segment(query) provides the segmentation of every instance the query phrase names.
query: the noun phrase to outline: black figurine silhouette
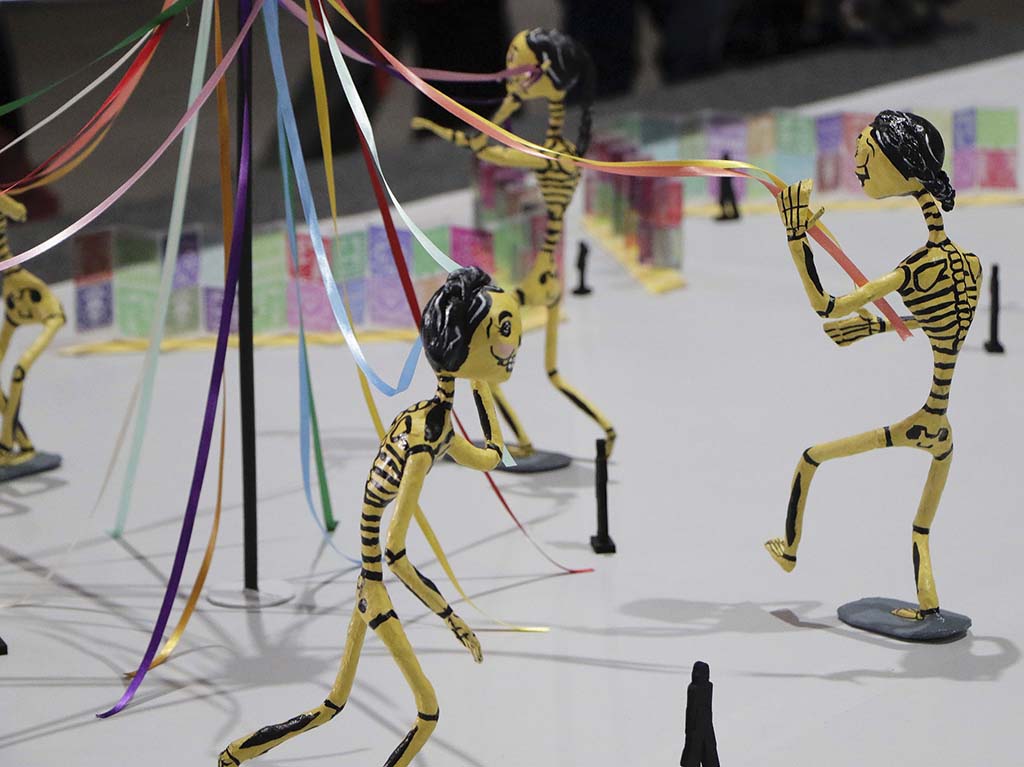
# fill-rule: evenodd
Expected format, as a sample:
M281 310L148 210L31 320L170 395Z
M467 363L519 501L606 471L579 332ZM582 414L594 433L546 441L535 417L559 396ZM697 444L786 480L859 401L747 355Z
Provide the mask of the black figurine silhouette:
M990 335L989 340L985 342L984 347L987 352L1004 354L1005 350L999 339L999 323L1000 301L999 276L999 266L993 263L989 280L990 288Z
M692 671L692 680L687 689L687 699L685 719L685 741L680 763L681 767L720 767L712 718L712 698L713 686L709 679L709 665L702 661L696 661Z
M578 253L576 266L577 268L579 281L577 286L572 292L576 295L586 295L591 293L592 289L586 285L585 275L589 250L587 243L580 241L578 248Z
M740 216L732 180L730 177L723 177L719 179L719 199L720 213L715 219L719 221L738 220ZM723 153L722 160L731 160L729 153Z

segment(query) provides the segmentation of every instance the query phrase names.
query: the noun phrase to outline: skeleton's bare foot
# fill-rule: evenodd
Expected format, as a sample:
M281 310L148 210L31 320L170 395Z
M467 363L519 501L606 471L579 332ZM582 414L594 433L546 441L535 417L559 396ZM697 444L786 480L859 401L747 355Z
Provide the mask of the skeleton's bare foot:
M32 459L36 454L35 449L22 449L16 451L8 448L0 447L0 466L15 466L26 462Z
M891 611L891 614L897 617L917 621L924 620L925 616L921 611L909 608L898 608Z
M218 759L217 767L238 767L241 763L241 761L233 756L227 747L219 756Z
M765 542L764 547L772 557L785 572L792 572L796 565L796 556L789 553L785 541L781 538L775 538Z

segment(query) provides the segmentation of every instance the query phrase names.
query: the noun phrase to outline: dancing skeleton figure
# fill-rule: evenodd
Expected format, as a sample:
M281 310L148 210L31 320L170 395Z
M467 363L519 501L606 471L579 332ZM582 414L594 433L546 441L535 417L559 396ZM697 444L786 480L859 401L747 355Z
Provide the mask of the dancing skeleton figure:
M953 209L955 193L943 171L944 146L940 134L929 122L913 114L886 110L858 135L855 170L866 194L875 199L911 195L918 201L928 230L928 242L905 259L891 272L839 297L825 293L819 280L806 234L823 211L811 215L809 180L790 186L779 194L780 211L787 230L790 251L812 306L823 318L847 317L825 323L824 330L840 347L893 329L890 324L865 309L866 304L897 291L912 315L902 319L909 328L918 328L928 337L933 353L932 385L924 407L901 421L854 436L813 446L804 451L795 471L787 515L785 537L770 540L764 544L773 559L787 572L795 569L807 497L815 471L822 462L887 447L913 447L929 452L932 460L912 529L912 554L919 609L893 609L895 616L917 621L940 611L929 552L929 535L953 457L953 438L947 410L955 363L976 312L982 273L979 259L950 241L945 232L939 204L945 212Z
M418 116L411 121L413 129L426 129L459 146L469 147L481 160L505 167L526 168L534 171L546 209L547 220L544 244L536 255L535 264L515 290L521 305L546 307L545 369L552 384L605 431L607 456L611 454L616 432L608 419L577 390L565 381L558 370L558 332L562 286L556 267L555 252L562 238L565 213L579 184L580 168L568 158L540 158L502 146L488 145L485 134L469 136L463 131L443 127ZM593 65L586 51L568 36L554 30L534 29L518 33L508 48L507 63L508 68L533 66L534 70L507 80L507 95L492 121L501 124L520 108L524 100L545 99L548 106L548 126L543 147L580 158L585 154L590 142ZM583 113L577 141L573 143L563 137L566 94L578 83L583 90ZM515 434L518 447L512 454L529 455L532 451L531 442L518 417L500 388L496 386L494 394L498 407Z
M434 397L404 410L395 418L381 444L364 487L360 532L362 567L342 658L334 685L322 704L283 723L267 726L230 744L219 756L218 767L230 767L262 754L290 738L332 720L348 701L367 626L372 629L388 648L412 690L417 708L417 722L387 760L387 767L407 766L435 729L440 711L435 694L417 659L383 583L382 558L405 585L449 627L478 664L483 659L480 644L470 627L458 616L430 579L420 573L406 557L405 538L424 480L436 461L449 452L459 464L483 471L493 470L501 460L503 443L489 386L509 379L521 339L521 325L517 301L491 283L489 275L474 267L454 271L424 309L422 333L425 355L436 372L438 384ZM481 449L454 432L450 421L456 378L471 379L486 444ZM379 525L386 505L396 500L382 556Z
M2 272L2 296L4 311L4 323L0 335L0 364L6 356L13 334L18 328L28 325L43 325L43 331L20 357L14 367L10 389L6 394L0 389L0 410L2 414L2 428L0 432L0 468L24 464L36 456L36 450L19 419L26 376L32 365L66 321L62 306L43 281L21 266L15 266ZM7 219L24 222L26 215L25 207L5 194L0 193L0 270L4 261L12 256L7 239Z

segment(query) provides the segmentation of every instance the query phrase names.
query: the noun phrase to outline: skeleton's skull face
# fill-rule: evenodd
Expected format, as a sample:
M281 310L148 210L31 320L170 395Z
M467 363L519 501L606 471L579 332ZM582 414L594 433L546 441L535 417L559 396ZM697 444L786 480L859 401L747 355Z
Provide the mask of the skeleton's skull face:
M855 154L855 173L867 195L874 199L880 199L911 194L923 188L917 179L907 179L894 166L878 145L872 134L872 128L868 125L858 136Z
M34 288L21 288L8 294L6 301L7 312L13 319L21 321L29 321L35 319L38 312L38 307L43 298L40 291Z
M491 291L491 304L488 314L476 329L472 338L467 358L456 373L458 377L497 383L505 382L510 377L521 341L522 329L518 302L508 292Z
M526 41L530 30L524 30L517 34L511 42L506 54L506 66L510 69L526 66L537 67L533 72L526 72L509 78L506 82L507 93L516 94L521 100L544 99L551 101L561 101L566 94L556 87L549 76L543 70L543 65Z

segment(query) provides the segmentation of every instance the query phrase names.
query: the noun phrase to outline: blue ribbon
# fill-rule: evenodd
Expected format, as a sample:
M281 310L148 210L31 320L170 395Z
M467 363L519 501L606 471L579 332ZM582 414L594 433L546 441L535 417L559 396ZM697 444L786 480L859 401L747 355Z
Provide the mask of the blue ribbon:
M308 509L326 542L342 557L355 564L361 564L360 560L354 558L341 551L335 544L330 533L322 522L316 510L312 492L310 467L311 415L309 389L307 346L302 311L301 291L298 280L294 280L299 320L299 341L298 345L299 361L300 457L304 490ZM277 113L278 137L278 146L282 177L287 231L292 262L298 272L297 239L291 196L291 186L282 115L280 108Z
M384 381L369 364L354 334L327 259L300 143L284 65L279 32L278 4L272 2L265 4L263 16L268 39L268 46L277 94L279 122L283 127L295 175L295 180L319 269L336 322L357 364L374 386L388 397L407 390L411 382L422 346L421 339L417 338L410 350L397 384L393 386Z

